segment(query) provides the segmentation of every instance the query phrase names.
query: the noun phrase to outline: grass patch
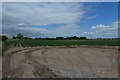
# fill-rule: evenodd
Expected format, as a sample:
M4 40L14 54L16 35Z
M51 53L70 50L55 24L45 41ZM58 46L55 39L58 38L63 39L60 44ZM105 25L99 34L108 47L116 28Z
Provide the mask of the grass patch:
M9 39L5 41L1 41L0 45L1 43L1 50L0 57L1 55L4 56L4 51L5 51L13 45L11 44L17 43L15 42L19 40L17 40Z
M0 41L0 56L2 56L2 41Z

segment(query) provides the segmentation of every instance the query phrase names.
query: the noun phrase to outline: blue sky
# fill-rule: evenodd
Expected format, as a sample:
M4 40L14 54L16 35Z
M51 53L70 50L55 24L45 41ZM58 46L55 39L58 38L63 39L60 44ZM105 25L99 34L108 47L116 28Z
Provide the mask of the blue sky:
M87 26L83 28L87 29L86 30L92 26L100 24L109 25L113 22L118 21L118 3L116 2L105 2L97 3L93 2L95 3L83 3L87 6L88 6L94 5L92 7L92 10L88 11L90 12L85 15L88 16L95 16L95 18L86 20L86 21L80 24L82 26ZM85 7L87 8L89 7Z
M35 37L57 37L64 36L62 37L73 36L85 36L89 38L96 38L100 37L107 38L111 38L118 37L118 3L116 2L74 2L65 2L67 3L62 2L56 3L58 2L50 3L39 3L41 2L35 3L25 2L17 3L19 2L13 3L7 2L9 3L3 3L2 7L2 11L3 15L2 14L3 20L3 34L5 34L9 36L11 36L15 35L19 33L26 35L24 36Z

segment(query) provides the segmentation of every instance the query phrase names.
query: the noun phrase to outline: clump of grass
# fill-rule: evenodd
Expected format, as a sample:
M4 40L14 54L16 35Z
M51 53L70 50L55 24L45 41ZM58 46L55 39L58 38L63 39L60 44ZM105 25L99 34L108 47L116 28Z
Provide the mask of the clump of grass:
M2 56L2 41L0 41L0 56Z
M9 45L5 40L3 43L2 41L2 48L1 55L4 56L4 51L6 51Z
M4 52L9 48L11 47L13 43L14 43L13 47L17 41L16 40L8 39L10 40L2 41L0 42L1 46L1 50L0 57L1 55L4 56Z

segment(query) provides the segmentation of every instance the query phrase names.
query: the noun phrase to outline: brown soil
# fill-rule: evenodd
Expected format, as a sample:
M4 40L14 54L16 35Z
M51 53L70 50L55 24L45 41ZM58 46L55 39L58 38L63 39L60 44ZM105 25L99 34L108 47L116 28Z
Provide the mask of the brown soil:
M54 47L46 46L42 46L44 47L20 48L12 48L5 52L6 55L3 58L3 63L2 68L3 66L2 76L6 78L6 77L9 78L117 78L118 76L118 47L105 47L98 46L100 47L94 46L81 46L77 47L73 46L69 47L57 47L59 46Z

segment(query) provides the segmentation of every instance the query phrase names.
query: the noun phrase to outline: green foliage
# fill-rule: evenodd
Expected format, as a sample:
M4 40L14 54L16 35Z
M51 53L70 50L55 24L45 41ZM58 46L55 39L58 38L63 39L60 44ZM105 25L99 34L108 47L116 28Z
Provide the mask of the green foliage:
M24 35L23 37L23 34L19 34L15 37L18 39L23 39Z
M6 39L8 40L4 41L1 42L2 46L1 50L3 51L1 51L3 54L1 55L4 55L4 52L5 51L11 47L12 47L12 43L13 44L19 40L13 39Z
M6 49L7 51L8 46L9 46L8 42L4 41L3 43L2 41L2 52L1 50L2 54L3 56L4 54L3 53Z
M2 37L2 41L6 41L8 38L8 37L4 35L0 36Z
M0 41L0 57L2 54L2 41Z
M35 38L36 40L40 39L38 40L86 40L88 38L84 37L70 36L72 37L62 37L50 38Z
M16 39L16 37L14 36L11 38Z
M56 39L60 39L61 40L66 39L63 37L56 37Z
M38 40L30 39L32 40L21 39L20 42L22 46L32 46L30 47L37 46L65 46L78 45L78 46L81 45L99 45L104 46L102 45L115 46L120 46L120 43L119 45L118 40Z
M88 39L85 37L80 37L79 39L84 40Z

